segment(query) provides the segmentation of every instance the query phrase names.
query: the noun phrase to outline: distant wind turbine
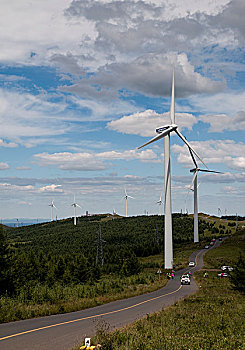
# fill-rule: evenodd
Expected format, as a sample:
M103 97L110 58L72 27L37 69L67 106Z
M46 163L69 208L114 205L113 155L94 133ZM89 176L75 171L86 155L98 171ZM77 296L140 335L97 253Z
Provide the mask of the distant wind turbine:
M82 207L78 205L75 200L75 194L74 196L74 202L71 206L75 207L74 208L74 225L76 225L76 207L77 207L81 208Z
M135 199L134 197L128 195L126 189L125 187L125 196L122 198L125 199L126 211L125 209L126 213L126 218L127 216L127 200L128 198Z
M153 138L137 149L139 149L160 139L164 137L164 179L165 197L164 201L165 205L165 240L164 259L165 269L173 268L173 251L172 228L172 217L171 194L171 179L170 156L170 136L172 132L175 132L182 140L192 151L199 160L208 168L202 160L182 134L178 130L178 125L175 124L175 106L174 83L174 70L173 68L172 83L172 90L171 103L170 114L171 124L166 125L162 127L155 129L158 135Z
M57 209L55 205L54 206L54 201L52 200L51 204L48 205L51 207L51 221L53 221L53 208Z
M198 243L199 241L198 222L198 199L197 190L200 184L198 186L197 183L197 176L199 171L203 172L212 173L222 173L220 172L210 170L202 169L199 168L196 161L194 157L191 149L189 147L190 154L192 158L195 168L190 170L190 172L194 173L192 183L190 189L195 193L194 194L194 243ZM192 186L193 186L193 190L192 190Z
M160 198L156 203L157 204L159 204L159 213L158 214L159 216L162 215L161 207L163 204L162 198L162 194L161 193Z

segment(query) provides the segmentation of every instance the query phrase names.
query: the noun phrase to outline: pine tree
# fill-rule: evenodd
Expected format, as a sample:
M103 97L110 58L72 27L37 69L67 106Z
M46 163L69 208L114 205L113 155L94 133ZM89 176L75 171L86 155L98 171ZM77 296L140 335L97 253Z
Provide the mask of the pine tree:
M240 254L239 258L236 264L232 273L231 280L235 289L243 293L245 293L245 257Z
M9 280L8 271L9 255L9 251L7 241L3 228L2 224L0 227L0 294L5 293L8 288Z

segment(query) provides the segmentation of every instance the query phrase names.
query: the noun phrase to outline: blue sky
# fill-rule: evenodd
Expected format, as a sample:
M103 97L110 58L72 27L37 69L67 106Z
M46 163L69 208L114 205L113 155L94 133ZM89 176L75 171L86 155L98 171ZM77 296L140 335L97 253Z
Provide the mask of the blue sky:
M172 65L175 68L176 104L176 120L180 130L211 169L221 171L223 174L199 174L199 211L217 215L219 207L223 213L245 215L245 152L244 135L245 123L244 60L245 28L243 15L245 7L243 0L191 1L185 4L177 0L125 1L60 0L19 2L3 0L0 6L3 15L0 25L1 48L0 57L0 151L0 177L1 218L50 218L50 204L53 199L57 209L55 214L59 218L72 216L73 210L71 206L75 193L77 203L82 207L77 214L107 212L125 214L124 189L135 199L128 202L128 215L159 213L157 203L163 189L163 140L140 150L136 148L155 135L156 128L169 123ZM186 194L193 179L189 171L192 165L187 148L175 135L171 140L172 184L173 211L193 211L192 193Z

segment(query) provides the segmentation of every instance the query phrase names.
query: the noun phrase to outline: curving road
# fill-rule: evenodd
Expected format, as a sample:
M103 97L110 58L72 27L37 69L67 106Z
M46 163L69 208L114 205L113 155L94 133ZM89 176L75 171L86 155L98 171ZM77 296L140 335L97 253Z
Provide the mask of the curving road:
M190 268L188 267L176 272L175 279L169 281L166 286L157 291L134 297L105 304L97 307L75 312L13 322L0 324L0 349L3 350L65 350L83 342L85 337L94 335L97 321L102 319L113 327L119 328L140 318L147 314L159 311L171 305L177 301L197 291L198 288L193 278L190 285L181 286L180 281L180 276L186 272L192 270L192 274L203 267L203 256L207 250L203 249L194 252L189 256L189 261L196 261L195 267ZM216 240L214 247L218 246L220 242Z

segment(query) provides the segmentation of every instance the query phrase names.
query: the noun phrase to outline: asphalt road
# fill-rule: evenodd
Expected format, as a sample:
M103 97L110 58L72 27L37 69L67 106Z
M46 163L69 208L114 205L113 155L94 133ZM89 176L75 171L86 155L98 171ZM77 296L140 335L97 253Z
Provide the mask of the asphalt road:
M170 280L165 287L157 291L134 297L105 304L97 307L75 312L13 322L0 324L0 350L7 350L65 350L70 349L74 346L83 342L85 337L94 335L96 330L96 326L101 319L110 325L111 329L121 327L136 320L141 318L147 314L153 313L169 306L181 299L196 292L198 288L193 278L190 285L180 285L180 275L191 270L192 274L203 267L203 256L207 250L203 249L195 252L189 257L189 261L196 261L195 267L184 269L176 272L175 278ZM214 247L218 246L220 242L216 241Z

